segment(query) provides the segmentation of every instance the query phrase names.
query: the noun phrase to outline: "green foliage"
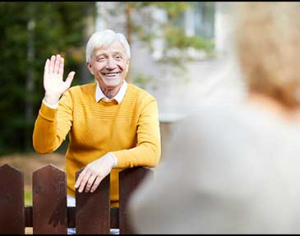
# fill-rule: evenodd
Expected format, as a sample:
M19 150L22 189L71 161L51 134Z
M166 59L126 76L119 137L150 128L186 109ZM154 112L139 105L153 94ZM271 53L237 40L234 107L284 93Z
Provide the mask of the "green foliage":
M24 194L24 205L27 206L32 206L32 191L28 190L25 189Z
M150 76L148 76L144 74L141 73L137 75L134 78L134 83L137 85L141 88L146 89L147 84L153 80L154 79ZM153 85L152 89L156 89L155 85L154 87Z
M196 6L194 2L137 2L129 4L135 10L141 12L145 7L154 6L160 9L165 10L168 16L168 21L160 24L160 28L164 33L164 38L167 43L166 51L172 48L183 49L191 47L199 50L203 50L208 53L212 53L214 45L213 42L209 40L204 37L198 36L194 36L190 37L185 35L185 31L182 25L180 25L180 20L186 10L195 8ZM147 31L144 27L135 22L131 22L133 28L133 32L137 34L140 39L149 43L158 36L155 32L151 31ZM157 24L154 19L149 19L149 25Z
M66 59L66 63L65 70L67 74L71 70L79 71L80 63L84 61L85 54L83 49L85 44L84 33L85 24L83 20L88 9L94 8L95 2L0 2L0 13L1 17L0 26L0 72L1 76L0 99L0 154L3 154L22 151L28 149L28 143L31 144L31 138L28 134L32 134L34 122L39 110L44 91L42 81L45 60L53 54L61 53ZM31 119L26 118L25 112L28 107L31 103L32 109ZM34 73L30 78L32 85L31 91L26 88L29 79L28 74L30 70ZM30 46L33 54L30 61L28 55ZM81 81L76 78L72 84L77 84ZM30 20L34 23L29 25ZM31 26L31 35L30 33L29 26Z
M167 44L167 50L173 48L183 49L188 48L190 47L208 52L212 51L213 47L213 44L208 40L202 37L198 36L194 36L188 37L183 34L184 30L183 28L176 27L169 25L168 25L165 30L165 37Z
M174 68L179 69L184 73L186 72L186 62L195 60L195 57L188 53L192 50L198 54L206 55L206 57L210 57L214 56L214 41L204 36L187 36L185 33L184 25L182 25L182 21L185 11L190 10L194 10L199 6L199 2L125 2L124 4L132 10L130 11L142 16L143 21L134 21L130 18L130 22L127 22L127 26L130 26L132 34L137 36L141 40L147 44L151 52L153 52L153 41L159 38L164 40L164 45L161 58L157 61L160 63L169 64ZM158 21L151 15L151 11L144 11L148 8L156 8L165 11L168 19L167 21ZM213 14L214 3L209 3L201 2L206 6L207 14ZM135 83L140 84L141 75L138 75L134 80ZM148 80L143 80L143 87L147 81Z

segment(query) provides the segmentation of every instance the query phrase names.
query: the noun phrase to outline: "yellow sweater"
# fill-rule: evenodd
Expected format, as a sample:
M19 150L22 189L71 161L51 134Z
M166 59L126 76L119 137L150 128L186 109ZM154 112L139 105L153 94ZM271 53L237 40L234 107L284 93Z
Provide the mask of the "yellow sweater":
M112 206L118 206L119 195L118 186L118 172L125 168L129 168L137 166L155 167L159 163L161 152L161 146L158 116L158 108L156 100L147 92L132 84L128 84L126 93L120 105L115 101L106 102L102 100L97 103L95 100L96 82L84 85L72 87L63 94L59 104L58 109L52 109L46 106L42 103L35 125L33 133L33 145L36 151L40 153L49 153L55 151L65 139L69 132L69 145L66 153L67 193L74 197L75 195L75 173L89 163L99 158L108 152L113 152L117 159L117 164L111 172L110 198Z

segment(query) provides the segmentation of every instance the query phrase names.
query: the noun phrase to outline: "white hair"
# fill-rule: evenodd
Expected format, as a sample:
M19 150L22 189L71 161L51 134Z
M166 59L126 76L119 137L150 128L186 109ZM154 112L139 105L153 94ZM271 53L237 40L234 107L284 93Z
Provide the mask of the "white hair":
M118 40L124 47L126 56L129 61L130 57L130 47L125 36L121 33L117 33L110 29L107 29L93 33L87 43L86 50L86 62L90 62L93 51L98 48L101 48L102 46L106 46L112 43L113 41Z

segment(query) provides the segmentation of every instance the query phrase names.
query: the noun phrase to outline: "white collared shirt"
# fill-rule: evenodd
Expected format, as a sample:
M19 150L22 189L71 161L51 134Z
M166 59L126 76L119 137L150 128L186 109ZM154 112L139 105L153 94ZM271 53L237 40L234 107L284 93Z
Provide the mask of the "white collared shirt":
M127 82L124 80L122 85L119 91L116 95L116 96L110 99L105 96L100 88L98 81L96 81L97 83L95 96L96 102L98 102L102 99L104 99L106 101L116 100L118 104L120 104L124 97L127 89Z
M110 99L105 96L100 87L98 81L96 81L97 83L95 95L95 99L97 103L98 102L102 99L104 99L106 101L116 100L118 104L120 104L124 97L127 89L127 82L124 80L122 85L118 93L114 97ZM114 154L113 153L109 153L112 157L114 160L114 166L116 166L117 162L117 160Z

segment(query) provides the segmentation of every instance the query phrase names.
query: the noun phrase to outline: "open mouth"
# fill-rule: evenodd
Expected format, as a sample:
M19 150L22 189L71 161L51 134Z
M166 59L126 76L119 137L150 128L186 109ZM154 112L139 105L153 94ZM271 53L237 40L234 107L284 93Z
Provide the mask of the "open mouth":
M101 73L105 76L111 78L118 76L117 75L121 73L122 72L113 72L115 73L109 72L111 73Z

